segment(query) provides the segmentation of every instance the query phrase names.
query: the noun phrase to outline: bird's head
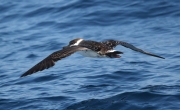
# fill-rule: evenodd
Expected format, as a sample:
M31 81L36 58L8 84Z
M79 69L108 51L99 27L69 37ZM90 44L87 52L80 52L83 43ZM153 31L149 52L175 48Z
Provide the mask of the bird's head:
M80 42L84 40L81 38L77 38L75 39L70 41L68 46L75 46L79 45Z
M68 45L69 46L65 46L62 48L65 48L75 46L79 45L80 42L84 40L81 38L77 38L72 40L71 40Z

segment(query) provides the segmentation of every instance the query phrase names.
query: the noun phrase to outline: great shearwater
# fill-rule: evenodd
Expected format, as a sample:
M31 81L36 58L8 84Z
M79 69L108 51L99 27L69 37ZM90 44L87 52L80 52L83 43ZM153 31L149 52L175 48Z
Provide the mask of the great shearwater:
M78 52L84 56L86 57L103 58L118 58L122 57L118 54L123 54L123 52L115 50L113 50L117 45L121 45L123 46L131 49L138 52L152 56L160 58L165 59L165 58L145 51L134 46L128 43L121 41L111 40L107 40L103 42L98 42L89 40L85 40L81 38L78 38L70 41L68 46L63 47L62 50L57 51L53 53L37 64L31 68L23 74L20 76L23 77L32 74L36 72L41 71L45 69L47 69L55 65L55 62L72 54L76 52Z

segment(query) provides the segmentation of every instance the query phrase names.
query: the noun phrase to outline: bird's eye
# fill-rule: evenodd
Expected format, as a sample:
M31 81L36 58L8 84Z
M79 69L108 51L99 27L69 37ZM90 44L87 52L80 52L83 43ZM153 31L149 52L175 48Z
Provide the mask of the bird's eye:
M69 45L73 44L72 40L70 43L69 41Z

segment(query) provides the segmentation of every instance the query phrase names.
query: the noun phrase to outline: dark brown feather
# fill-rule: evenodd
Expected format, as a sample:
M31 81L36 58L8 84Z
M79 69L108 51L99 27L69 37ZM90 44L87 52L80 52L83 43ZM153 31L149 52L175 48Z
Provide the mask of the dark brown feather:
M112 49L114 48L118 45L121 45L127 48L129 48L135 51L148 55L160 58L165 59L165 58L154 54L149 52L147 52L134 46L133 45L126 42L120 41L110 40L108 40L104 42L101 42L108 47L110 48L108 49Z
M82 41L79 45L79 46L87 48L96 52L100 52L100 54L106 54L106 53L108 50L108 48L106 47L107 46L99 42L87 40L86 41Z
M84 50L88 49L83 47L73 46L75 47L68 47L64 48L61 50L57 51L53 53L43 60L34 66L23 74L20 76L22 77L32 74L36 72L41 71L45 69L47 69L55 65L55 62L62 59L63 58L64 58L78 51Z

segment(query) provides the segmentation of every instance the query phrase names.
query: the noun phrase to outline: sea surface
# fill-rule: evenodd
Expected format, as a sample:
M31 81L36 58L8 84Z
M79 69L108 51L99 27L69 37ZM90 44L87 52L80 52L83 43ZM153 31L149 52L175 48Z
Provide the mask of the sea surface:
M180 110L180 0L0 0L0 110ZM76 53L56 63L54 67L34 74L26 77L20 78L21 75L33 66L46 57L57 50L61 50L63 46L68 45L69 41L76 38L82 38L88 40L92 40L101 41L109 39L113 39L127 42L142 49L157 54L166 58L162 59L142 54L118 45L115 49L125 53L118 59L102 58L102 59L82 57L80 54Z

